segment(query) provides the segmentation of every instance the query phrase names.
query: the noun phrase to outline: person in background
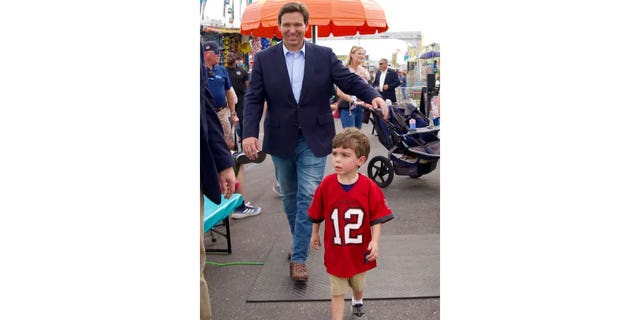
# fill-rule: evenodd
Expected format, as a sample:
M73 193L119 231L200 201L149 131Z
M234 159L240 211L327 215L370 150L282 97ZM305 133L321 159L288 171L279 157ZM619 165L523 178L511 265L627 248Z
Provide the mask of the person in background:
M375 76L379 69L378 69L374 66L369 66L369 70L370 75L372 75L369 81L368 81L371 86L373 87L374 86L373 84L375 80Z
M212 93L216 107L214 109L219 119L223 126L225 140L229 148L229 153L234 147L234 143L232 125L237 125L239 121L235 108L237 100L237 96L234 91L227 71L223 66L219 64L221 50L216 41L209 41L204 43L205 64L208 72L208 89ZM232 213L231 218L236 219L240 219L261 214L261 208L253 205L249 202L245 200L243 195L243 203ZM236 159L234 169L239 181L239 186L237 193L244 195L246 186L244 179L244 169L243 164L250 162L246 158L241 152L234 155Z
M331 142L336 132L330 106L334 83L345 93L357 96L375 108L380 108L386 119L389 111L385 102L376 91L357 75L349 71L338 59L331 49L305 41L304 36L309 27L309 11L304 3L288 2L281 7L278 14L278 24L283 41L255 54L248 90L245 95L243 130L243 149L249 159L257 158L260 151L270 154L280 188L281 199L292 237L291 255L289 273L293 281L306 282L309 278L306 262L308 256L311 227L307 212L315 190L323 177L327 155L332 151ZM260 121L263 115L265 100L267 104L264 125L263 151L258 141Z
M403 100L406 100L407 98L406 92L407 82L407 77L405 72L403 71L398 71L398 77L400 81L400 85L403 98Z
M341 122L343 128L350 127L354 127L361 129L363 121L363 113L365 102L353 95L347 95L338 88L336 88L337 95L340 99L338 106ZM349 56L346 61L346 65L352 73L358 74L364 81L368 82L371 77L367 69L362 66L365 58L365 49L359 46L352 46Z
M235 110L236 106L237 98L231 84L227 71L223 66L219 64L221 53L224 49L221 49L216 41L208 41L204 43L204 58L207 74L207 79L208 87L214 99L214 109L223 127L226 141L230 149L234 149L231 127L238 123L239 119Z
M244 104L244 95L248 86L249 74L244 68L238 65L238 60L242 61L242 56L229 51L226 56L228 74L237 97L236 111L239 121L235 127L237 136L242 139L243 106Z
M365 175L358 173L358 169L365 163L370 151L370 143L366 135L354 128L347 128L342 132L338 133L333 140L333 166L335 172L324 179L317 189L308 212L309 218L313 223L311 241L312 248L319 250L321 246L319 231L321 222L326 221L324 232L324 264L329 275L331 291L331 311L333 320L343 319L344 307L344 297L350 286L353 290L352 305L352 319L366 319L363 306L363 300L366 272L376 267L376 260L380 257L379 244L382 224L393 219L393 214L387 205L382 190Z
M384 58L379 60L379 69L376 75L373 85L380 93L384 99L388 99L392 102L397 102L396 98L395 89L400 85L400 81L397 74L395 70L388 68L388 60Z
M206 259L206 253L204 245L204 232L203 228L204 212L204 195L216 204L220 204L222 195L228 199L235 190L235 177L233 169L233 159L228 150L228 146L225 141L222 126L217 116L213 115L213 98L208 89L202 44L200 48L201 62L200 87L200 320L211 320L212 315L208 287L204 274Z

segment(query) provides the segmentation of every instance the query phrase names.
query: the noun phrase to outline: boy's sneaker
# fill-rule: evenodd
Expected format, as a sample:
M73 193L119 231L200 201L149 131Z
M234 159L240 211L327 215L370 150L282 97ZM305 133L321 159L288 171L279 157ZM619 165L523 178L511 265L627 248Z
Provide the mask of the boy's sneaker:
M363 309L363 304L358 303L358 304L353 305L351 306L352 314L351 319L365 320L368 319Z
M235 209L233 214L230 216L234 219L240 219L248 217L257 215L261 213L261 208L252 206L250 202L244 202L241 206Z
M260 163L264 161L266 157L266 153L261 150L259 150L257 155L257 159L251 160L245 155L244 151L235 153L234 154L233 156L236 162L241 165L249 163Z
M280 188L279 184L276 183L272 188L273 191L280 196Z

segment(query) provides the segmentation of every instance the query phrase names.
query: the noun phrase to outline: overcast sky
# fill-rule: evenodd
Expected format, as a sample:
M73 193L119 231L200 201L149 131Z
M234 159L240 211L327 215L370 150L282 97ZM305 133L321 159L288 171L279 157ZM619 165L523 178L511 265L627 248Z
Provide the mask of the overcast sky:
M389 27L389 31L422 31L423 35L423 43L430 43L435 42L440 43L442 31L439 27L440 16L438 14L437 3L430 3L413 0L376 0L385 11L385 13Z
M420 3L416 0L407 0L403 1L395 0L376 0L385 11L385 13L389 27L389 31L397 32L406 31L421 31L423 38L423 45L435 42L440 43L439 35L442 33L439 27L438 22L440 18L434 10L423 9L426 4L424 2ZM358 41L352 40L329 41L319 37L318 43L332 47L337 55L346 54L352 45L359 45L365 48L371 59L377 60L381 58L386 58L391 59L393 53L399 50L402 56L406 50L407 46L406 42L398 40L362 40ZM416 7L421 4L422 8ZM397 58L401 59L401 55Z

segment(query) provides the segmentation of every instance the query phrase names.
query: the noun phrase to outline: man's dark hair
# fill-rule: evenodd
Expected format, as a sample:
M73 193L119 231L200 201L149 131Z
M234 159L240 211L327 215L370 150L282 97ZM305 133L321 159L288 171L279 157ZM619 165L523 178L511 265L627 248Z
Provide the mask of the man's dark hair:
M289 2L282 6L278 14L278 25L282 24L281 23L281 18L283 14L289 13L298 12L302 14L305 25L308 25L309 17L309 13L308 9L304 3L296 2Z

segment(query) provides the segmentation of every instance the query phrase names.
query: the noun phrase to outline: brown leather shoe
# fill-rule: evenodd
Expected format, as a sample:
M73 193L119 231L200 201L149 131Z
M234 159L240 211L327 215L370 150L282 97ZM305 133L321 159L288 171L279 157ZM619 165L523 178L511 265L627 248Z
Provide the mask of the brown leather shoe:
M290 263L290 276L292 280L306 282L308 279L308 272L305 264L299 263Z

